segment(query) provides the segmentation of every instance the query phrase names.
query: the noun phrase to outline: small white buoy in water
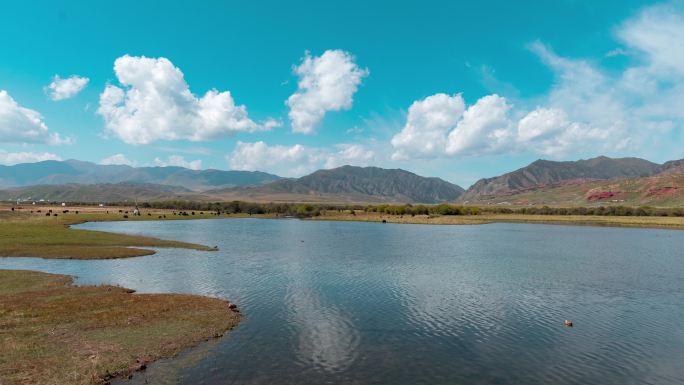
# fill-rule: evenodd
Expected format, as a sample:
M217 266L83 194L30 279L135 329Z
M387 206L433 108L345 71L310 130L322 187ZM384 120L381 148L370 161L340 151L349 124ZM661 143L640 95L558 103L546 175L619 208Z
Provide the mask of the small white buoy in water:
M564 326L569 327L573 327L573 322L570 320L565 320L564 322Z

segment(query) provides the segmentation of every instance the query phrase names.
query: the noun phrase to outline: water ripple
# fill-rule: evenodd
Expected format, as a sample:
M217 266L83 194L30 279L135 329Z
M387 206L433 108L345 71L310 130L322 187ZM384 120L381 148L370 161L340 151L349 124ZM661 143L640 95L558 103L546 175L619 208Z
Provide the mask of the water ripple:
M187 292L229 299L239 305L244 316L241 326L213 344L199 349L202 354L184 353L180 358L152 364L146 373L135 377L132 383L223 384L299 383L395 384L684 384L684 322L684 259L680 253L684 232L652 230L506 224L475 226L424 226L241 219L179 222L93 223L81 227L219 245L219 252L160 249L155 256L111 261L51 261L27 258L0 259L0 268L23 268L79 275L79 283L114 283L144 292ZM563 327L564 319L573 319L574 328Z

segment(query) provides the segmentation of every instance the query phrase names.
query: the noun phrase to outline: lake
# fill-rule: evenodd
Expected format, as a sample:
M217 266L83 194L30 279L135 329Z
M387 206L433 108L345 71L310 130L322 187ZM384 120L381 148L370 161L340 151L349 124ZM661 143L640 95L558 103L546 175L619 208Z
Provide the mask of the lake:
M363 384L684 384L684 231L521 224L449 226L255 219L219 219L187 221L86 223L77 228L141 234L220 247L217 253L161 248L156 255L138 258L98 261L48 260L29 258L0 258L0 268L28 269L77 275L79 284L111 283L144 292L184 292L226 298L238 304L244 317L239 327L219 340L209 342L174 359L160 361L125 383L244 384L256 383L301 384L339 383ZM564 319L572 319L574 328L563 327Z

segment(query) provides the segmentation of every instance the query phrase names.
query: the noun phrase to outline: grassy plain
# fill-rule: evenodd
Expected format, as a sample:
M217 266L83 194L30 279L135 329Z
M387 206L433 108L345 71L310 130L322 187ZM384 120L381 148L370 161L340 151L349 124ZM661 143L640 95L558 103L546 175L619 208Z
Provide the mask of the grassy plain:
M213 216L207 213L188 216L173 215L173 211L144 211L142 216L133 216L131 208L102 209L94 207L46 207L17 209L13 212L9 206L0 207L0 256L9 257L17 257L30 256L48 258L93 259L120 258L154 254L153 250L145 249L145 247L168 247L201 250L214 250L206 246L170 240L164 240L148 237L117 234L95 231L72 229L70 225L91 221L106 221L129 220L134 221L163 219L168 220L209 218ZM118 213L119 209L125 212Z
M333 211L323 211L320 216L311 218L315 220L334 220L380 222L385 221L389 223L454 225L479 224L502 222L559 224L574 225L587 225L621 227L669 228L674 229L684 229L684 217L627 216L550 215L504 214L458 215L429 216L425 215L391 215L378 213L357 211L352 215L348 210L343 212Z
M25 384L102 384L116 376L126 375L140 369L153 360L173 356L184 349L221 335L238 324L240 315L230 310L227 302L217 299L191 295L173 294L132 294L130 290L111 286L71 286L72 277L29 271L0 270L0 385Z

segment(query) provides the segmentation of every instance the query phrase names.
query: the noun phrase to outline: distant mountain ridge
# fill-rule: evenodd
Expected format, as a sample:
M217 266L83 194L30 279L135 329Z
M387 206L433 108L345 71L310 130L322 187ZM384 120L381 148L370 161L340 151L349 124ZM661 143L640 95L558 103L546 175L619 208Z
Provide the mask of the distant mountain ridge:
M198 201L207 200L206 196L179 186L133 183L122 182L114 184L87 184L41 185L12 188L0 191L0 200L18 200L64 202L76 202L97 203L135 201L152 201L189 200Z
M237 200L261 202L360 203L376 204L389 203L423 203L430 204L447 202L475 204L535 205L590 205L613 204L640 205L647 204L679 207L684 205L684 159L659 164L637 158L611 158L603 157L566 162L538 160L520 169L492 178L481 179L465 192L461 187L438 178L420 176L405 170L349 166L317 171L299 178L280 178L271 174L256 172L209 170L198 171L177 167L151 167L107 166L77 161L49 161L11 166L0 166L0 201L35 200L102 202L180 200L193 201L224 201Z
M494 196L504 194L512 194L530 189L567 182L576 182L631 177L643 177L655 175L669 168L675 168L680 164L675 161L662 165L638 158L611 158L603 156L594 158L575 161L560 161L538 160L523 168L502 175L497 177L481 179L472 186L460 197L460 201L471 201L480 199L487 196Z
M347 166L326 170L320 170L300 178L283 179L269 174L254 172L205 170L195 171L177 167L153 167L135 168L127 166L102 166L86 162L70 161L63 162L49 161L0 169L0 178L6 178L8 168L12 169L12 182L19 187L0 189L0 200L36 200L97 202L178 200L217 201L237 200L279 202L279 201L357 203L435 203L455 201L465 190L461 187L435 177L423 177L401 169L384 169L376 167L363 167ZM218 188L199 189L198 186L206 187L213 184ZM263 180L276 179L267 183Z
M274 181L281 177L263 172L253 171L192 170L181 167L134 167L123 165L101 165L93 163L74 160L56 161L49 160L35 163L27 163L10 166L0 166L0 188L9 188L39 185L61 185L75 183L85 185L108 183L132 183L179 186L195 191L201 191L210 189L240 186L257 185Z
M265 185L221 191L213 191L213 193L230 193L248 196L275 196L281 194L287 194L294 197L298 196L303 198L317 196L334 198L334 196L353 197L361 201L376 201L422 203L434 203L454 201L466 190L459 186L435 177L425 177L400 169L386 169L375 167L342 166L334 169L319 170L311 174L295 179L282 179Z

